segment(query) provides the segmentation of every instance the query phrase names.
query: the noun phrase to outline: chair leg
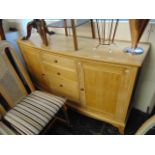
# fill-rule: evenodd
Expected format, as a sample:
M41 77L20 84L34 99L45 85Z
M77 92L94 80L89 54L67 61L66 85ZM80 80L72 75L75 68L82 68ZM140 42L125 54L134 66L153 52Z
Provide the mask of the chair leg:
M65 35L68 36L68 32L67 25L67 21L68 20L64 19L64 25L65 31Z
M3 22L1 18L0 21L0 40L6 40L6 39L3 27L3 23L1 22Z
M75 23L75 20L73 19L71 19L72 32L73 38L74 48L77 52L78 49L78 46L77 35Z
M69 127L70 128L72 128L72 125L71 125L67 110L68 109L66 105L64 105L61 110L62 110L64 115L65 119L58 116L55 116L54 118L47 126L40 134L43 135L47 133L47 132L55 122L55 121L59 121L63 123Z
M61 122L65 124L69 127L73 127L72 126L70 122L70 121L67 110L67 106L65 104L61 109L65 118L59 117L61 116L55 116L56 120Z
M46 131L50 131L49 130L54 123L55 123L56 119L55 117L46 127L46 128L43 129L43 131L41 131L40 135L44 135L48 132Z
M63 111L65 118L66 121L68 126L71 127L70 119L69 118L68 113L68 109L66 105L63 106Z
M92 18L90 21L91 25L92 37L94 40L96 38L95 29L94 23Z

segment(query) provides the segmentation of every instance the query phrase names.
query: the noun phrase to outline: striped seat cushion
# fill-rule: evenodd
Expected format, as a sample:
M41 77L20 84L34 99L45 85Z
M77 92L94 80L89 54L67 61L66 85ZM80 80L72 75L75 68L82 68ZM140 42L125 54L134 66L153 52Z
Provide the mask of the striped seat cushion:
M18 132L21 134L30 134L28 135L35 134L39 134L43 129L55 115L58 111L64 104L66 100L66 99L50 94L43 92L39 91L35 91L26 97L18 104L12 109L4 116L5 120L7 120L16 130Z
M2 122L0 120L0 135L15 135L17 134Z

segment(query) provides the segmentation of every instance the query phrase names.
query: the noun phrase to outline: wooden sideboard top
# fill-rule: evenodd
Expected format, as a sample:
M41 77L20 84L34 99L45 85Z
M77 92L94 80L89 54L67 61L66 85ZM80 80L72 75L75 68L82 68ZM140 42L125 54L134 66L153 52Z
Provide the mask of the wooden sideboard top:
M23 44L34 48L38 48L49 52L62 54L63 55L67 55L73 57L77 57L85 59L89 59L97 61L108 62L116 64L122 64L132 66L140 67L142 64L150 48L150 44L148 43L142 43L138 46L144 49L144 53L140 55L135 55L127 53L124 53L123 50L126 47L130 47L131 43L128 41L115 41L115 45L111 45L111 49L110 51L109 46L105 45L104 46L102 45L97 48L95 47L98 45L98 41L99 40L85 37L78 37L79 50L77 51L74 50L72 36L66 37L65 35L61 35L55 34L57 35L48 36L49 44L47 47L43 45L40 37L38 34L32 34L31 38L27 41L24 41L20 39L18 41L19 44Z

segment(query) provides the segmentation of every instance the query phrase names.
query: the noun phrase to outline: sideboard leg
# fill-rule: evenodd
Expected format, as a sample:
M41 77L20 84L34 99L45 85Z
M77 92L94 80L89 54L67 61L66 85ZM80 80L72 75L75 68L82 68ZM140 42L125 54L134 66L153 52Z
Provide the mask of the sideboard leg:
M125 126L119 126L118 129L120 133L120 134L124 134Z

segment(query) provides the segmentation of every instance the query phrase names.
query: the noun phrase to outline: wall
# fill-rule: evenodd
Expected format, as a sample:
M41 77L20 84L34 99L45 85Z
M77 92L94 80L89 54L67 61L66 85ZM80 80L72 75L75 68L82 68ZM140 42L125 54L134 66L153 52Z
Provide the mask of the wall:
M135 106L136 108L142 110L140 111L146 112L148 108L148 110L149 114L154 106L155 102L155 24L153 23L151 24L150 25L150 35L148 36L148 40L151 44L151 48L150 53L149 53L144 65L141 71L139 80L136 91L135 98Z
M135 92L133 97L134 107L144 112L149 112L150 114L155 104L155 23L149 23L140 41L149 42L151 43L151 48L149 53L145 61L145 62L140 71ZM130 40L130 36L129 25L126 23L120 23L119 26L116 37L117 39L121 39Z
M155 43L154 45L155 39L155 24L151 23L149 23L141 39L141 41L147 42L149 41L152 45L150 52L146 60L144 65L141 70L137 85L135 90L134 99L134 107L146 113L149 106L149 112L151 112L155 102L155 67L154 69L155 63ZM116 35L116 39L123 40L131 40L130 37L130 33L129 26L128 22L121 22L120 24L119 22L118 29ZM27 34L26 33L26 23L30 20L11 20L13 21L8 21L10 25L14 23L18 29L20 33L19 32L19 36ZM78 36L91 37L91 31L90 26L91 25L87 24L78 28L77 27L77 32ZM53 30L57 33L64 34L64 29L59 29L54 28L50 29ZM52 21L48 21L48 23L50 22ZM71 35L71 31L70 29L70 33Z

